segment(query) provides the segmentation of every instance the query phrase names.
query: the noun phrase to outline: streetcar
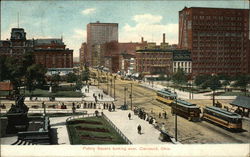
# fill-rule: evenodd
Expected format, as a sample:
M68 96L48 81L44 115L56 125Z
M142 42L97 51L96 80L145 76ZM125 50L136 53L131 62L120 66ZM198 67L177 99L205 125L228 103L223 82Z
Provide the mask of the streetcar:
M229 129L235 130L239 130L242 129L242 118L239 114L227 111L227 110L212 106L208 107L207 105L203 110L203 114L202 119L207 120L209 121L225 127Z
M176 97L176 94L166 89L162 89L162 90L157 91L156 101L157 100L161 102L171 106L171 104L175 101Z
M171 106L171 112L172 114L176 114L185 118L191 121L200 121L200 115L201 111L199 107L199 106L195 105L197 104L190 103L180 99L177 99L177 101L173 102Z

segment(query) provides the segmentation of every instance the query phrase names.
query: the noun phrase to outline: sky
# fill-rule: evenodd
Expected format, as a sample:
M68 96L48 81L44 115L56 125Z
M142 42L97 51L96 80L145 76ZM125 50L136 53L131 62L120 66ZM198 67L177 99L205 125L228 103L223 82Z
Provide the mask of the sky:
M119 23L119 42L140 42L141 37L144 37L144 40L151 42L155 42L159 44L162 40L162 34L166 33L166 42L173 44L178 44L178 12L186 6L189 7L205 7L228 8L236 8L249 9L249 2L246 0L230 0L224 1L220 0L200 1L195 0L191 1L185 0L181 1L181 0L176 1L172 0L152 1L146 0L148 1L125 1L99 0L91 1L83 0L73 1L75 0L60 1L56 0L52 1L36 1L1 1L1 41L11 37L10 36L11 28L16 28L18 25L18 12L19 14L19 27L25 29L27 38L29 39L46 38L61 38L62 36L67 47L74 50L74 57L78 57L81 43L86 41L86 27L88 23L98 21L106 23Z

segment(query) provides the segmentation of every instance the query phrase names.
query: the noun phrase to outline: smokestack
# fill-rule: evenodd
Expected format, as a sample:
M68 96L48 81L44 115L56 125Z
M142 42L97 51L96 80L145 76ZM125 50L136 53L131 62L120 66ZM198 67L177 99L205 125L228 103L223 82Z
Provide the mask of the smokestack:
M165 33L163 33L163 43L165 43Z
M144 41L144 38L142 36L141 38L141 43L145 42Z

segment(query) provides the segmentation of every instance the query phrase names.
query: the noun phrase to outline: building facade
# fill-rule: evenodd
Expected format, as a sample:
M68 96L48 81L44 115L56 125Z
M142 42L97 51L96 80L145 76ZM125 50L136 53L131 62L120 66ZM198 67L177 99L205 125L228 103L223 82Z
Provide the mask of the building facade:
M35 60L36 64L41 64L45 66L47 68L73 68L73 50L68 49L61 39L39 39L35 40L34 52Z
M236 75L240 73L245 74L250 73L250 53L248 49L247 49L249 41L249 10L245 9L235 9L213 8L199 8L193 7L189 8L185 8L179 12L179 48L184 49L188 49L191 51L192 63L192 75L205 74L221 74Z
M33 51L34 44L34 40L27 40L26 37L26 33L23 28L12 28L11 32L11 36L10 39L2 40L0 40L0 56L20 57L24 54L29 51Z
M72 68L73 66L73 50L69 50L63 42L62 39L37 39L27 40L26 37L26 33L23 28L13 28L11 31L11 36L10 40L1 40L0 43L0 57L2 56L19 57L21 58L26 52L30 52L34 54L35 63L38 64L42 64L44 67L49 68Z
M177 69L181 69L187 74L191 74L192 72L192 67L191 52L187 50L174 50L172 51L173 53L173 73L175 73L179 70Z
M95 50L95 45L98 45L106 43L113 41L118 42L118 23L101 23L98 21L95 23L89 23L87 26L87 49L86 60L90 66L95 66L93 62L94 61L98 59L94 58L97 56L95 55L93 55Z
M87 47L87 45L85 41L84 44L83 42L79 50L79 59L81 64L85 64L86 62Z

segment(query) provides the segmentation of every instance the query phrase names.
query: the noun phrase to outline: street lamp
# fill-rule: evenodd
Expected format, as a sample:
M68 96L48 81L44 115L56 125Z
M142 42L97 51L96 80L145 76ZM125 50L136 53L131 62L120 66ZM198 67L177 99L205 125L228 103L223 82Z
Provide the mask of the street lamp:
M131 104L131 110L133 110L132 105L132 82L131 84L131 92L130 96Z
M115 90L115 84L116 76L115 74L113 81L114 79L114 101L116 99Z

